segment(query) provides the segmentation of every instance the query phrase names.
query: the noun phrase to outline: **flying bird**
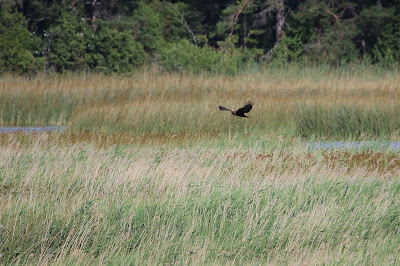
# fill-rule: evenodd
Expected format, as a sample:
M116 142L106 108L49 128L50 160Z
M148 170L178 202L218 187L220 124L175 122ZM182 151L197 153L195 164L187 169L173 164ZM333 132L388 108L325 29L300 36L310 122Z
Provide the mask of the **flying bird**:
M250 101L248 101L243 107L235 111L222 106L219 106L219 109L222 111L229 111L233 114L231 115L237 115L235 116L250 118L244 114L250 112L251 109L254 104L254 102Z

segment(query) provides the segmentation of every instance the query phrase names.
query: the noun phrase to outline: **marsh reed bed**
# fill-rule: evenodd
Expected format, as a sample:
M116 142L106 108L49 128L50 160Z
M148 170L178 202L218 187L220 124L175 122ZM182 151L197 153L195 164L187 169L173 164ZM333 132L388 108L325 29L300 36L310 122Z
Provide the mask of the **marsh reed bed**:
M400 120L398 104L400 97L400 77L397 70L383 71L378 68L357 66L353 68L308 68L292 67L267 69L263 71L232 76L215 76L210 74L188 75L161 73L146 71L127 76L79 75L25 78L8 76L0 77L0 121L2 125L69 125L71 130L114 133L126 133L134 135L199 133L210 132L218 133L226 132L230 129L246 133L250 131L281 131L287 134L308 137L313 135L330 138L348 138L352 136L367 135L386 138L399 129ZM239 120L218 111L218 105L223 104L231 108L239 108L249 98L257 103L250 115L253 119Z
M398 139L398 102L400 94L400 76L397 71L382 71L377 68L331 69L304 69L294 67L232 76L190 75L144 72L125 76L79 75L29 78L6 76L0 78L0 117L2 125L68 125L66 133L0 134L0 264L152 264L400 264L400 156L397 151L354 148L350 150L322 150L309 148L302 140L323 139ZM231 108L240 107L247 98L257 102L250 119L239 119L217 109L219 103Z
M330 104L318 104L298 105L293 113L296 126L296 135L300 136L304 138L309 138L315 136L322 136L334 139L358 139L364 135L369 135L377 138L384 139L399 133L400 127L400 105L397 101L385 104L379 102L374 104L370 104L363 106L357 103L347 104L340 103L332 105Z

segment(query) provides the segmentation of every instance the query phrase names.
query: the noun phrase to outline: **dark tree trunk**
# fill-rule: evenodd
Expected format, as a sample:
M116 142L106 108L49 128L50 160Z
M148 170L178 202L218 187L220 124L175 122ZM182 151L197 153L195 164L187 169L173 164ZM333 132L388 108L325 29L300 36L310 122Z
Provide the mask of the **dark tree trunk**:
M93 0L92 4L91 2L90 13L90 19L92 26L93 31L96 31L98 26L96 23L96 19L98 15L97 4L99 4L97 0Z

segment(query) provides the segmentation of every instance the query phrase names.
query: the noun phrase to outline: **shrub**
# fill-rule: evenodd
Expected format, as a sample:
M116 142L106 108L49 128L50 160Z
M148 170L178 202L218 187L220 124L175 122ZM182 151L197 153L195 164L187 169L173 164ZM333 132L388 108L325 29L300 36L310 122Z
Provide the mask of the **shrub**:
M235 74L238 70L237 64L241 58L241 54L236 51L229 55L223 53L209 47L203 47L205 48L198 47L185 40L184 40L177 43L166 45L161 51L161 64L169 71L173 71L195 73L203 72L207 71L216 73L231 74Z
M272 54L272 59L275 63L279 63L298 62L302 54L304 49L300 39L296 37L287 37L289 36L284 35L281 41L274 50Z

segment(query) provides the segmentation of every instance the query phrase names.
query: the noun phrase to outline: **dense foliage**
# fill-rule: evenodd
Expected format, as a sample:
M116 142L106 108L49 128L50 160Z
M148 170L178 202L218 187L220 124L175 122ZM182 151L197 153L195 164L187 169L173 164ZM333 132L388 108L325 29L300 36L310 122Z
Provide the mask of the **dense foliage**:
M5 0L0 2L0 72L33 73L40 71L77 71L126 72L145 65L156 64L169 71L199 72L206 71L232 74L252 63L284 64L293 62L310 65L317 64L339 65L348 63L359 62L396 66L400 60L400 0L298 0L243 0L203 1L183 0L179 1L99 0L41 0L23 1Z

